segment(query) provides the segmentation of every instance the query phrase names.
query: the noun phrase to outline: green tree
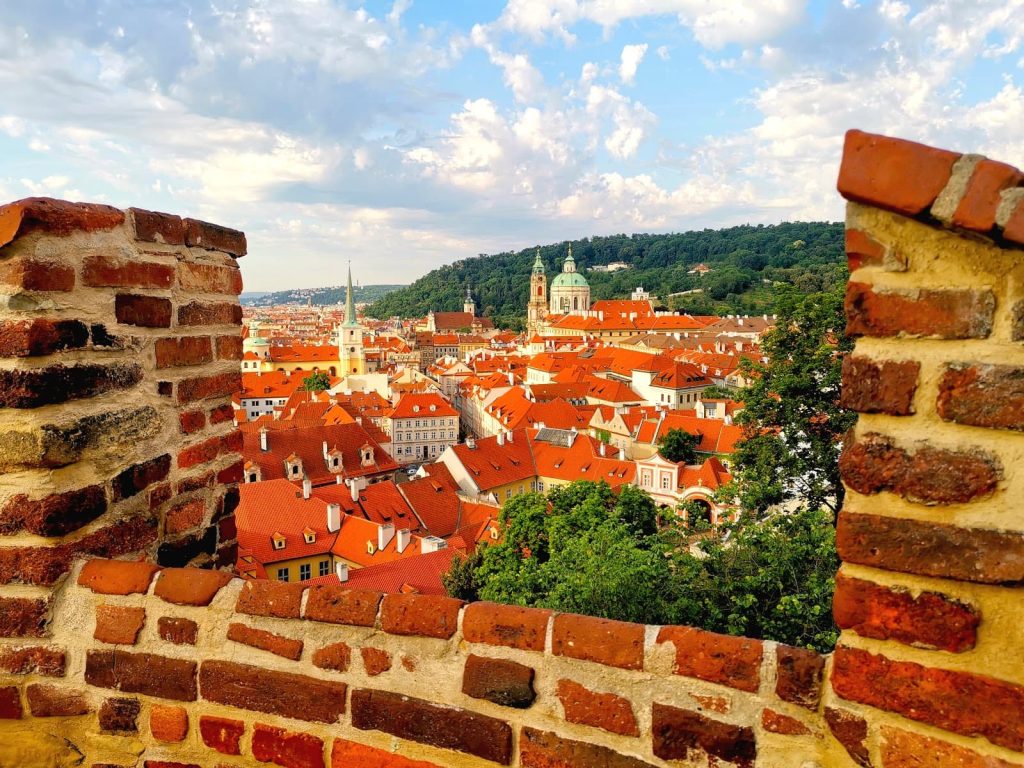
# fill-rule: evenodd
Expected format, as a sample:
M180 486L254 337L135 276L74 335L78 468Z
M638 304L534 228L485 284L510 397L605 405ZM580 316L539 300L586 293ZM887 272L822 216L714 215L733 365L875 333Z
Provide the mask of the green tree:
M697 463L697 454L696 449L701 440L701 434L692 434L680 429L671 429L660 439L658 452L661 456L669 461L690 464Z
M301 389L305 391L324 391L330 388L330 380L328 374L321 372L315 372L304 378L302 382Z

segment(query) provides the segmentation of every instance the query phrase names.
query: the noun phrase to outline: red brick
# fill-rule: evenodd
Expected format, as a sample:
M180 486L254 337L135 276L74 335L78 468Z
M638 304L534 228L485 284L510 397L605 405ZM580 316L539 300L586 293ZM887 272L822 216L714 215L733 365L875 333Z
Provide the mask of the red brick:
M726 714L730 711L731 707L730 701L725 697L717 696L702 695L691 693L690 696L698 705L698 711L703 711L705 710L722 714Z
M102 515L107 510L107 498L103 485L94 485L51 495L40 499L30 499L26 494L18 494L10 498L0 509L0 533L9 534L25 531L39 535L52 537L65 535L78 529Z
M240 336L234 335L232 336L220 336L216 338L217 357L221 360L241 360L243 352L242 340Z
M945 339L987 338L991 333L996 301L991 291L986 289L914 289L901 292L894 289L877 290L865 283L850 281L847 286L845 301L848 335L882 337L905 336Z
M1005 365L948 366L940 380L937 407L939 415L946 420L973 426L1019 430L1024 430L1024 367Z
M210 424L215 425L234 420L234 410L231 404L229 403L211 409L209 416Z
M445 749L453 749L504 765L510 764L512 753L512 730L507 722L457 708L436 705L422 700L383 691L357 689L352 691L352 725L359 730L377 730L402 738Z
M242 481L244 473L244 460L240 460L217 472L216 483L222 485L236 484Z
M179 414L179 418L181 430L184 434L192 434L205 428L206 424L206 416L202 411L194 410L192 411L184 411Z
M278 618L299 618L303 592L305 588L299 584L290 584L265 580L244 581L235 609L236 612L260 616L268 616Z
M605 747L563 738L554 733L523 726L520 733L520 765L524 768L653 768L653 764L618 752Z
M996 214L1000 201L1000 193L1005 189L1019 186L1024 180L1024 174L1012 166L987 159L981 159L976 165L962 197L953 215L952 221L954 225L982 232L987 232L994 227Z
M0 248L16 238L37 231L57 236L64 236L76 232L92 232L112 229L124 223L124 213L116 208L99 204L77 203L45 197L30 197L0 207Z
M840 647L835 650L832 683L835 692L842 698L899 714L965 736L983 736L994 744L1018 751L1024 751L1024 721L1020 718L1007 718L1006 713L1024 711L1024 687L977 674L925 667L917 663L896 661L858 649Z
M189 530L196 527L203 521L205 514L205 501L200 498L175 505L167 512L165 520L165 530L172 534Z
M124 595L147 592L150 583L154 575L159 569L156 565L147 562L94 559L86 562L81 571L77 583L99 594Z
M463 616L463 635L466 641L517 648L523 650L543 651L545 647L547 628L551 614L550 610L505 605L483 602L476 602L467 606Z
M360 653L363 661L363 665L366 672L369 676L376 676L391 669L392 663L392 659L390 653L381 649L368 647L360 648Z
M323 751L324 745L322 740L309 734L290 732L284 729L256 723L254 727L252 745L253 756L256 760L290 768L321 768L324 764Z
M723 760L745 768L753 766L756 755L756 745L753 730L749 727L732 725L708 718L698 713L672 707L655 702L652 709L653 753L664 760L693 759L707 754L709 763L714 764L714 760Z
M150 708L150 729L154 740L171 743L184 741L189 729L189 720L187 711L182 707L153 704Z
M131 653L120 650L92 650L87 653L85 675L85 681L91 685L179 701L196 701L196 665L193 661L169 658L149 653Z
M996 489L1003 472L997 458L978 449L955 451L923 445L912 453L897 446L890 437L870 432L851 445L846 446L839 460L839 466L843 480L852 490L868 495L888 491L914 502L933 503L963 503L988 495Z
M1016 206L1010 215L1003 229L1003 237L1012 242L1019 244L1024 244L1024 201L1020 201Z
M171 483L164 483L153 487L149 493L149 506L150 510L154 511L158 509L172 498L173 494Z
M86 347L89 341L89 329L82 322L75 320L49 320L39 319L0 322L0 357L33 357L50 355L63 350L78 349Z
M837 191L846 199L876 206L908 215L915 216L927 210L947 184L954 164L961 155L905 140L851 130L846 135Z
M130 466L114 477L111 483L114 501L118 501L132 497L151 485L166 479L170 470L171 458L169 454L164 454L146 461Z
M814 651L780 644L776 648L777 678L775 693L780 699L800 705L816 711L821 697L822 678L825 662L824 657Z
M915 361L877 361L863 357L851 356L844 357L842 368L842 387L840 404L844 407L864 413L881 413L899 416L915 413L913 402L919 380L920 364Z
M49 609L48 602L42 599L0 596L0 637L40 637L45 633Z
M137 719L141 709L140 703L137 699L127 698L109 698L104 701L100 708L98 716L99 724L102 731L107 732L134 733L138 732Z
M23 711L19 688L15 686L4 686L0 688L0 720L11 719L22 719Z
M131 287L157 289L168 289L174 284L175 269L173 264L135 260L126 260L111 256L101 255L86 256L83 266L82 277L84 285L103 287Z
M462 683L462 693L473 698L486 700L498 705L522 709L530 707L537 696L533 686L535 673L532 668L510 660L489 658L472 654L466 659Z
M74 290L76 282L74 267L59 263L26 258L16 258L5 262L0 262L0 284L28 291L42 291L69 292Z
M214 482L214 474L212 470L198 475L194 475L183 478L176 483L175 488L176 495L183 495L212 487ZM175 513L182 514L187 514L183 512L177 512L183 507L195 502L184 502L186 503L177 505L168 512L169 517ZM205 510L205 504L201 498L198 502L200 509ZM192 525L196 525L202 517L201 511L198 518ZM193 526L189 525L182 528L184 530ZM170 529L170 524L168 520L168 529Z
M830 707L826 707L824 713L825 721L836 740L841 744L855 763L866 768L872 768L872 764L866 743L867 733L867 721L863 718L855 715L851 712Z
M370 627L375 625L379 605L383 595L378 592L348 589L343 586L331 585L315 585L309 588L304 618L331 623Z
M240 745L241 738L244 734L245 726L243 721L211 716L201 716L199 722L199 730L203 743L208 747L224 754L235 755L241 754Z
M208 399L230 396L241 390L241 372L231 372L208 376L183 379L177 384L177 401L180 405Z
M958 653L974 648L980 616L974 608L934 592L923 592L915 597L909 591L885 586L839 574L837 578L833 609L835 619L839 628L852 630L861 636L883 640L895 640L906 644Z
M96 607L96 625L93 637L103 643L134 645L143 626L145 619L145 611L144 607L124 606L115 606L103 604Z
M206 606L210 604L218 592L229 583L232 577L230 573L221 571L191 568L167 568L162 571L155 588L155 594L165 601L181 605Z
M558 681L557 694L562 705L566 722L596 727L614 733L627 736L639 736L639 729L631 702L626 698L610 693L595 692L571 680L563 679Z
M172 304L169 299L158 297L133 294L118 294L115 298L115 313L118 323L122 324L153 328L169 328L171 324L172 312Z
M135 208L130 208L129 211L134 225L135 237L136 241L162 243L170 245L183 245L185 241L185 229L183 221L179 216Z
M189 619L177 617L159 617L158 622L158 634L163 640L180 645L195 645L198 633L198 626L196 622Z
M674 674L696 678L750 692L756 692L759 686L761 661L763 650L761 641L718 634L684 626L667 626L660 629L657 639L659 643L673 642L676 652Z
M1024 535L1017 532L965 528L928 521L920 521L873 515L841 512L838 521L836 544L838 553L843 561L914 574L990 584L1016 584L1024 580Z
M984 755L951 743L919 734L883 725L882 730L881 755L883 768L1019 768L1020 763L1011 763L990 755Z
M448 597L435 595L389 594L384 597L381 609L381 628L390 634L423 636L446 639L453 636L457 628L458 613L464 602Z
M179 326L240 325L242 316L241 308L237 303L223 302L218 303L192 302L178 308L177 318Z
M160 369L172 367L200 365L211 362L213 358L213 344L210 337L202 336L186 336L158 339L155 344L156 368Z
M338 642L319 649L313 654L312 659L313 664L320 668L343 672L347 671L351 662L351 649L345 642Z
M185 219L186 235L186 245L200 247L210 250L218 250L239 257L244 256L247 251L246 237L243 232L218 225L194 219Z
M637 624L570 614L556 614L554 618L552 648L553 655L585 660L625 669L643 669L645 626Z
M142 368L135 364L80 364L69 366L56 364L43 368L0 371L0 407L17 408L32 408L92 397L108 392L130 389L143 380Z
M180 469L187 469L214 460L222 451L222 437L216 436L188 446L177 454L177 464Z
M91 709L88 699L82 691L46 684L36 684L27 685L26 693L30 711L34 717L71 717L89 714Z
M811 732L805 725L795 718L788 716L770 709L766 709L762 712L761 723L765 731L783 735L809 735Z
M330 768L442 768L436 764L405 758L390 751L378 749L342 739L335 739L333 743Z
M851 273L862 267L882 267L885 263L887 249L868 234L859 230L847 228L845 232L845 248L848 261L848 268Z
M0 648L0 673L25 675L30 674L37 674L49 676L63 677L65 673L66 662L64 649L35 646L22 647L16 646L5 646Z
M239 623L234 622L229 625L226 639L269 652L288 659L297 660L301 657L303 646L303 641L287 637Z
M298 674L280 672L225 661L205 660L200 669L200 684L203 698L213 702L255 711L314 722L336 723L345 710L347 687L345 683L324 681Z
M179 278L180 286L185 290L203 293L212 293L227 294L235 296L241 292L242 286L242 280L240 270L235 266L233 267L185 261L180 264Z

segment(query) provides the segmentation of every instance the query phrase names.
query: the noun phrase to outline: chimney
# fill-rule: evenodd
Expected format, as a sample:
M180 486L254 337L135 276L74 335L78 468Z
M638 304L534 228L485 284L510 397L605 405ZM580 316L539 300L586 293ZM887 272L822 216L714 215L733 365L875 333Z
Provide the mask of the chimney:
M260 438L260 449L264 452L268 450L268 430L264 427L262 427L259 432Z
M349 577L348 566L345 562L337 562L335 566L336 575L341 583L347 582Z
M359 484L357 483L355 478L352 478L349 483L350 489L350 495L353 502L359 502L359 497L360 491Z
M476 446L475 438L471 436L468 436L465 441L466 448L470 450L475 450Z
M303 497L306 501L310 498L312 485L307 473L303 477L302 490L303 488Z
M378 527L378 550L384 550L395 536L395 527L393 523L387 523Z
M396 549L399 554L403 553L411 541L411 532L409 528L398 529L396 536Z
M421 553L424 554L438 551L442 549L446 549L448 545L446 541L436 536L426 536L421 541Z
M336 474L336 483L341 485L344 481L342 474L338 474L337 476Z
M329 533L334 533L341 529L341 509L339 504L335 503L330 503L327 507L327 529Z
M606 450L607 446L605 442L601 442L599 448L599 452L601 457L605 457L606 455Z
M328 458L328 452L329 454L328 446L328 442L324 439L322 446L323 456L325 460Z
M511 430L506 433L506 438L508 443L512 443L514 440L514 434Z
M496 442L499 447L504 446L505 440L505 432L499 431L496 437Z
M618 456L619 461L625 461L626 459L625 449L624 448L620 448Z

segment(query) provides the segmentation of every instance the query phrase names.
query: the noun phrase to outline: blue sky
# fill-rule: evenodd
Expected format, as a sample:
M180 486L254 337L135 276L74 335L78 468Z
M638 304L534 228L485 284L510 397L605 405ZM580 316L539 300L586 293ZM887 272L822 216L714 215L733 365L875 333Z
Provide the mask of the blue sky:
M834 0L368 0L363 4L332 0L39 0L6 7L0 51L0 200L45 195L144 207L196 216L246 230L251 247L242 267L248 290L340 284L347 258L361 282L407 282L440 264L468 256L595 234L684 230L741 223L843 217L834 186L843 132L854 126L1024 164L1024 0Z

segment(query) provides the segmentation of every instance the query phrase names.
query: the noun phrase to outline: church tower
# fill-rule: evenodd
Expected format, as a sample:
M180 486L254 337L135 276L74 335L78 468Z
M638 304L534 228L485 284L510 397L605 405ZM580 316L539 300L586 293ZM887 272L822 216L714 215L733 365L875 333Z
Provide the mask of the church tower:
M527 328L530 333L538 332L546 315L546 279L544 266L541 260L539 247L536 252L536 258L532 269L530 285L530 295L528 303L528 319Z
M590 310L590 288L588 282L577 270L570 243L568 249L568 254L563 264L562 272L552 280L550 295L550 312L554 314L576 314Z
M341 367L340 376L365 374L366 370L363 343L363 330L356 319L350 264L348 271L345 318L338 335Z
M466 291L466 295L464 300L463 311L464 313L468 313L471 317L475 317L475 305L470 288L467 284Z

